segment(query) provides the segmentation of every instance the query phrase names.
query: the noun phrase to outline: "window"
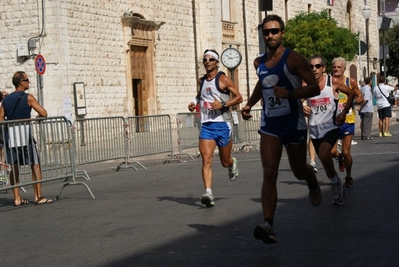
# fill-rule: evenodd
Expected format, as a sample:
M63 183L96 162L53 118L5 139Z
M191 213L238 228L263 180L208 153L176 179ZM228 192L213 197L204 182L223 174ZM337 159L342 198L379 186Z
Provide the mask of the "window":
M231 15L230 4L230 0L221 0L221 6L222 16L221 16L223 21L231 21Z

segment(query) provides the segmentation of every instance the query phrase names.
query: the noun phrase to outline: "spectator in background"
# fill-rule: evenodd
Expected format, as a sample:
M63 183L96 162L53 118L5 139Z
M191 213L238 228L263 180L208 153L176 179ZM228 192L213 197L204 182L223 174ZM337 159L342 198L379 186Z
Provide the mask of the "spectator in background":
M375 86L373 91L373 95L376 99L377 108L378 110L379 124L379 137L388 137L392 136L389 130L390 119L392 115L391 105L388 101L386 97L390 95L388 94L395 89L394 88L385 84L385 76L380 76L378 80L379 83Z
M30 82L25 72L19 71L13 75L12 82L15 87L15 91L13 92L4 99L0 108L0 121L9 120L15 120L30 119L32 107L38 114L38 117L47 117L47 112L38 102L33 95L24 92L29 89ZM39 157L35 142L33 138L29 138L29 142L26 146L10 147L6 146L7 154L7 163L13 165L10 174L10 185L19 185L19 168L22 163L31 166L32 174L32 181L38 181L42 180L42 176ZM41 193L41 183L33 183L34 193L34 200L35 204L40 204L51 203L54 202L50 199L43 197ZM19 191L19 186L12 189L14 196L14 206L19 206L29 204L29 201L22 198Z
M361 88L361 90L364 100L364 102L359 106L358 110L360 114L361 121L360 125L361 131L361 139L364 140L372 140L373 138L371 135L371 133L373 117L374 110L372 98L371 83L371 79L370 77L366 77L364 83L365 81L365 85Z
M396 106L399 107L399 85L398 83L395 87L395 92L394 96L395 94Z

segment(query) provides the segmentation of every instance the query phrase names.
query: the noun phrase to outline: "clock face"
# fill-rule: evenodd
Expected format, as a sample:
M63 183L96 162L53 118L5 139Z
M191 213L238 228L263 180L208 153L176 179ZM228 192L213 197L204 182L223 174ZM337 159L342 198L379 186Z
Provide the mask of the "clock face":
M228 48L222 52L221 59L222 64L226 67L230 69L234 69L239 66L242 60L242 57L240 53L237 49L232 48Z

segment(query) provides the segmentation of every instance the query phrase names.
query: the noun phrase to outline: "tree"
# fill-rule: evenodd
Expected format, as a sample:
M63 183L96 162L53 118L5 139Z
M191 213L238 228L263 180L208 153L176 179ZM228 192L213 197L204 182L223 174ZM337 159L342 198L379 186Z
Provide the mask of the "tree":
M398 80L399 76L399 27L399 23L397 23L391 28L386 31L386 43L389 47L389 58L386 59L387 71L387 75L396 77Z
M349 61L352 61L359 50L358 41L358 34L353 34L347 28L339 27L337 21L329 16L327 10L324 10L319 13L315 12L309 13L302 12L290 20L286 24L286 33L283 40L284 46L292 49L306 57L309 57L316 54L319 54L325 58L327 65L327 71L331 71L331 62L336 57L342 57Z

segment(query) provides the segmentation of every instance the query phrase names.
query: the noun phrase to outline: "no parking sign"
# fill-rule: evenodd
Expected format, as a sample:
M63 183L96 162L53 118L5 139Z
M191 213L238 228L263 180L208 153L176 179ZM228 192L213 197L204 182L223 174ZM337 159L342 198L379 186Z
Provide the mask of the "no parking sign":
M38 54L35 59L35 68L37 72L39 75L43 75L44 74L46 69L46 65L44 57L40 54Z

